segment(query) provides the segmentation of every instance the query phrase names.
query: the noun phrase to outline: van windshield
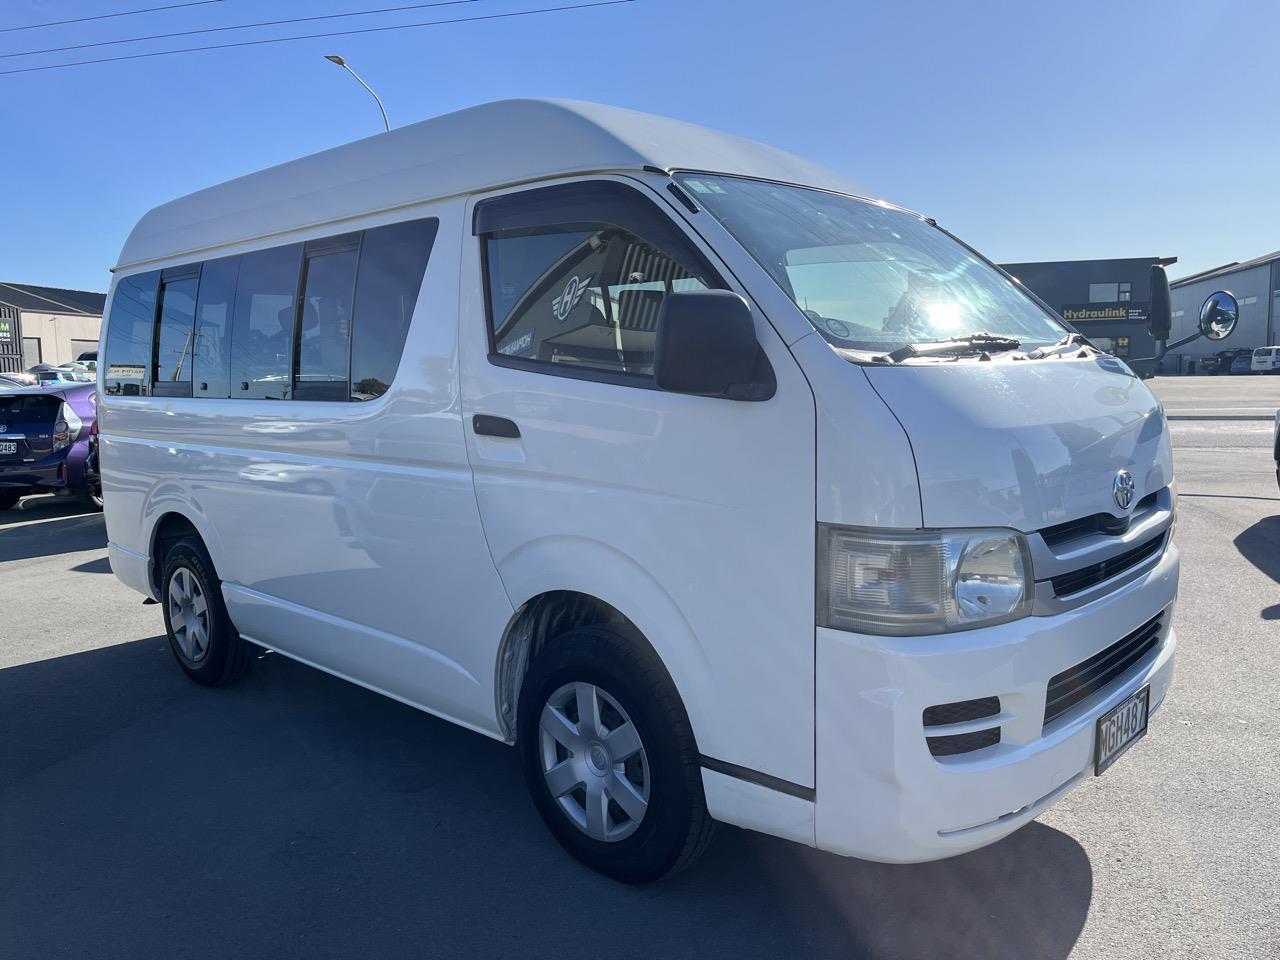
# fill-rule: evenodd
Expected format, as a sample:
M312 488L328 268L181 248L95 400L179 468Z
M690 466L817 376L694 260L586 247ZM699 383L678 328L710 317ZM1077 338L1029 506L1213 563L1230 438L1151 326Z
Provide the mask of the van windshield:
M1015 338L1025 348L1057 341L1068 331L1015 284L940 229L914 214L876 203L814 189L720 175L680 174L677 181L721 222L799 306L820 333L838 347L876 351L982 333Z

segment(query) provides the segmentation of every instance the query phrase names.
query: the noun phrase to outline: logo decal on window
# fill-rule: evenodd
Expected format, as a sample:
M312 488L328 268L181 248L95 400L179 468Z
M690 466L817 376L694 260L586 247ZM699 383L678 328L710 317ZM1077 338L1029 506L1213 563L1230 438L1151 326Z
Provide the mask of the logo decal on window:
M586 291L593 275L588 275L584 280L575 275L566 284L560 296L553 300L553 314L559 322L564 322L579 302Z
M535 331L531 329L498 348L498 352L503 355L512 356L519 355L529 350L533 344L533 339Z

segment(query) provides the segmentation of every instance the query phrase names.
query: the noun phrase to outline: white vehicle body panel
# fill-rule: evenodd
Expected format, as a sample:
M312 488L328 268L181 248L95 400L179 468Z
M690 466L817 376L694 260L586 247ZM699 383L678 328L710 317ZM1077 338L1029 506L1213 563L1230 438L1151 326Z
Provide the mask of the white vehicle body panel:
M1272 372L1280 368L1280 347L1255 348L1251 356L1251 371L1256 372Z
M478 246L469 244L462 271L462 366L464 418L483 413L508 418L520 427L519 440L468 434L476 491L494 561L516 606L547 590L580 590L605 600L635 622L668 666L688 709L702 754L805 786L813 785L812 648L814 536L814 440L812 392L795 362L763 317L757 314L757 335L779 380L776 396L763 403L736 403L495 366L488 359Z
M195 523L225 584L224 597L238 630L251 639L497 736L493 707L493 647L513 612L485 548L462 434L456 365L457 244L438 242L418 298L440 321L412 325L394 392L371 403L106 397L102 440L108 496L108 537L114 544L148 556L151 532L163 515L175 511ZM412 217L439 216L441 237L461 230L461 200L414 208Z
M920 479L924 527L1001 526L1028 532L1091 514L1117 511L1111 485L1119 469L1132 468L1137 486L1135 502L1172 482L1172 455L1161 409L1147 386L1117 360L1098 357L1028 361L1003 361L961 364L949 363L907 368L866 367L872 385L892 408L911 437Z

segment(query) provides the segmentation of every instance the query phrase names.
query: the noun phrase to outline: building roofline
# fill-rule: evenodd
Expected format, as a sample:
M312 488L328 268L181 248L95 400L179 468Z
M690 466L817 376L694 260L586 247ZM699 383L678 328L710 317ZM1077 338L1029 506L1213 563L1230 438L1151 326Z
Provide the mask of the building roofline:
M1000 264L1006 268L1012 266L1045 266L1071 264L1085 264L1105 262L1122 262L1127 261L1157 263L1163 266L1171 265L1178 262L1178 257L1135 257L1095 258L1068 260L1029 261L1019 261Z
M21 285L4 282L0 282L0 288L6 288L15 292L31 298L44 301L55 306L57 310L48 312L67 313L88 316L100 316L101 314L93 313L82 308L35 293ZM28 309L8 301L0 300L20 311ZM66 292L77 293L93 293L89 291L79 291L69 290ZM0 297L3 297L3 290L0 290ZM92 294L96 296L102 294Z
M1219 276L1227 276L1245 270L1261 267L1280 260L1280 249L1242 262L1237 261L1210 268L1178 279L1171 282L1171 287L1175 288Z

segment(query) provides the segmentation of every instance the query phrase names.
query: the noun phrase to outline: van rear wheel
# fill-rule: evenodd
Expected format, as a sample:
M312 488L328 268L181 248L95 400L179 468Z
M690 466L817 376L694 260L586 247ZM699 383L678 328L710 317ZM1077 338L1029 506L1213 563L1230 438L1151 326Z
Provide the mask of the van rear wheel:
M548 644L533 660L522 686L518 711L518 737L526 781L537 809L554 836L571 855L596 871L628 883L647 883L686 868L707 848L717 826L706 811L699 757L686 712L668 676L656 658L612 625L595 625L570 631Z
M197 537L183 537L172 544L165 554L162 575L164 618L170 646L183 671L195 682L208 686L220 686L237 680L248 671L252 656L252 646L240 637L231 623L220 590L220 582L203 543Z

